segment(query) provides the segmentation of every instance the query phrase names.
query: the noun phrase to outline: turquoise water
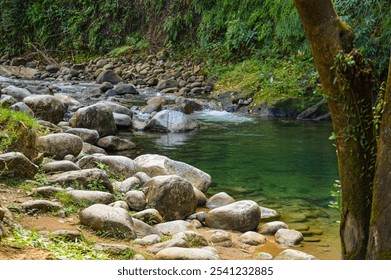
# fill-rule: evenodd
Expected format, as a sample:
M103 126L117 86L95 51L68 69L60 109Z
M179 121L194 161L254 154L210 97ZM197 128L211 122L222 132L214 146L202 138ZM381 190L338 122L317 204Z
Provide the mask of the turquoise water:
M141 153L154 153L164 155L170 158L188 163L210 174L213 182L208 194L212 194L221 191L225 191L237 199L252 199L267 207L272 206L280 208L295 201L302 205L311 205L327 209L329 202L333 199L330 195L334 181L338 178L336 155L332 143L328 138L332 131L331 124L280 120L269 120L239 116L221 112L201 112L195 117L210 124L208 128L189 133L173 134L141 134L133 136L133 140L141 147Z

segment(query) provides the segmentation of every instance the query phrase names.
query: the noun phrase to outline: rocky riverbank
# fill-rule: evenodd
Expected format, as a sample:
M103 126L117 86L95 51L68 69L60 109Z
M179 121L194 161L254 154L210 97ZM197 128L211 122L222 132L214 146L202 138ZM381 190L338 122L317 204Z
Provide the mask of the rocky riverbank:
M10 229L20 226L24 222L14 218L12 213L20 213L25 217L71 219L73 223L84 227L81 231L58 227L52 231L39 228L42 235L78 236L77 240L87 229L118 241L121 245L104 246L100 242L95 245L104 250L112 250L113 246L117 248L134 248L150 258L163 259L234 259L238 257L246 259L313 259L318 258L290 248L299 246L304 239L323 232L310 232L307 228L300 230L290 229L288 224L278 220L280 215L277 211L263 207L250 200L237 201L225 192L211 196L207 193L212 180L210 175L192 166L163 156L149 154L137 155L135 142L120 137L120 131L184 132L202 128L204 124L194 119L189 115L195 111L208 109L223 110L221 102L197 98L213 90L213 80L207 80L201 74L203 65L181 64L164 60L164 53L149 57L145 62L120 59L98 59L86 64L37 65L32 62L13 60L8 63L12 65L2 70L9 78L0 80L2 107L24 112L32 117L39 118L40 130L25 128L25 133L0 154L1 177L5 180L18 178L33 186L22 199L5 200L0 209L0 236L6 240ZM34 80L16 80L18 71ZM252 100L246 100L246 104L237 101L238 106L248 106ZM81 83L85 80L95 80L97 83ZM1 187L8 193L10 188L5 184ZM70 211L71 206L77 205L77 210ZM261 249L274 247L268 252Z

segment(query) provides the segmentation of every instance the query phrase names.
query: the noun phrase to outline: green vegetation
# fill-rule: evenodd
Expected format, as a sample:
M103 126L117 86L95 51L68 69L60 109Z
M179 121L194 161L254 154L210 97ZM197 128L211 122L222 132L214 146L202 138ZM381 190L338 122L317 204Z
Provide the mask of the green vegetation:
M48 250L51 254L51 259L72 260L111 260L115 259L119 260L130 259L134 256L135 252L130 249L117 253L110 253L94 248L94 242L83 237L79 240L75 240L75 242L70 242L62 238L51 238L43 236L34 230L28 230L17 228L11 229L10 237L2 240L3 243L13 246L23 248L38 248Z
M22 112L16 112L12 110L0 107L0 152L5 152L10 146L14 144L15 140L20 139L21 135L25 133L27 129L37 129L39 126L38 122L33 118L26 114Z

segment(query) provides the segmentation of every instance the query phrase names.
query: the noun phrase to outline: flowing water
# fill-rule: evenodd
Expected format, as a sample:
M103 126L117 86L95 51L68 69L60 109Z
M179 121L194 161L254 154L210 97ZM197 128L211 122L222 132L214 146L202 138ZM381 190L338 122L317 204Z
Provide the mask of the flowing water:
M209 124L208 128L189 133L153 134L135 134L132 139L141 147L141 153L154 153L164 155L172 159L182 161L192 165L210 174L213 182L209 190L208 195L223 191L228 193L236 199L251 199L263 206L278 210L282 215L281 219L287 222L293 228L305 228L309 226L306 246L311 248L304 250L324 259L339 259L338 230L337 221L339 217L338 211L329 207L330 201L335 200L331 195L333 184L338 177L337 161L333 143L328 139L332 130L330 123L318 123L281 120L268 120L232 114L227 112L203 111L193 116Z

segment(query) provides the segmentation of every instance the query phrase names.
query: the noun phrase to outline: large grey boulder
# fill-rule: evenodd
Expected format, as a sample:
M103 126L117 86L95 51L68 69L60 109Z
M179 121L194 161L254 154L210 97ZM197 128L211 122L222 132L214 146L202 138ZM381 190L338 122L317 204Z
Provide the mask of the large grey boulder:
M145 210L144 209L146 205L146 199L145 194L141 191L136 190L132 190L132 191L127 192L125 196L126 203L128 204L129 209L137 211Z
M10 109L17 112L22 112L32 117L34 117L34 113L25 103L21 102L18 102L10 106Z
M221 258L218 254L210 250L203 249L197 248L185 248L175 247L171 247L162 250L157 253L156 256L158 259L167 260L220 260Z
M134 116L133 115L132 110L118 103L104 100L106 101L101 101L96 104L98 105L107 107L111 109L113 113L128 115L130 117Z
M177 175L191 182L193 186L202 191L203 192L207 191L211 182L211 176L199 169L183 162L177 161L172 160L164 156L157 155L151 154L146 154L138 157L134 160L136 164L139 171L145 172L148 176L152 177L162 175Z
M281 215L280 214L278 211L270 208L260 206L261 214L261 221L270 221L278 219Z
M0 177L8 177L21 178L32 179L38 172L38 166L33 163L23 154L19 152L11 152L9 153L0 154Z
M103 82L108 82L112 84L117 84L121 82L122 82L122 78L119 77L114 71L110 70L106 70L106 71L101 72L98 76L96 80L97 83L100 84L105 83Z
M129 116L125 114L121 114L115 113L113 112L114 119L117 126L118 127L130 127L132 124L132 118Z
M221 193L218 193L209 198L206 204L207 207L211 209L212 209L227 205L232 203L235 202L235 199L231 197L231 196L224 192L219 192Z
M81 168L71 161L67 160L64 160L60 161L55 161L47 163L43 165L42 170L46 173L50 173L65 172L69 171L80 170L80 169Z
M135 148L136 146L134 143L126 139L118 138L120 137L110 135L99 139L97 143L98 146L108 151L122 151L131 150Z
M67 133L76 135L80 137L83 141L88 143L94 145L96 144L100 137L98 131L94 129L80 128L72 128L65 131Z
M89 227L95 230L102 230L116 237L128 239L136 239L136 234L133 221L129 213L124 209L115 207L111 207L107 205L101 204L95 204L83 210L79 214L81 224Z
M2 93L13 97L14 98L19 101L21 101L25 98L32 95L30 91L24 88L20 88L12 85L6 87L1 90Z
M166 221L179 220L184 219L194 213L196 209L198 201L193 189L192 184L187 180L175 175L167 175L163 176L158 176L151 179L143 186L147 191L146 199L148 206L152 208L157 209L162 216Z
M110 193L101 191L79 190L70 190L72 191L68 191L74 201L78 202L82 202L90 204L109 204L114 202L115 201L115 197Z
M134 227L137 237L138 238L142 238L146 236L154 234L155 235L162 236L162 233L158 230L145 222L142 221L137 219L133 218Z
M287 229L280 229L276 232L275 237L275 239L277 243L284 245L290 246L294 246L300 244L303 239L303 236L301 232L295 230Z
M66 155L70 154L77 157L82 150L83 146L83 142L81 138L75 135L66 133L57 133L55 134L51 134L39 137L37 140L37 144L38 150L48 157L52 157L59 160L63 159Z
M123 193L127 193L128 191L140 188L142 186L141 182L138 178L133 176L133 177L128 178L122 182L117 182L114 186L113 184L114 189L118 191Z
M120 83L114 87L114 89L117 93L117 95L132 94L136 95L139 94L139 93L134 86L135 85L130 84Z
M84 128L93 129L97 131L101 137L115 134L117 130L114 119L112 111L109 107L97 104L79 109L72 117L69 121L71 126L74 128Z
M256 202L248 200L243 200L224 206L213 209L207 213L206 218L206 223L208 227L220 229L230 230L234 230L243 232L255 230L257 228L261 218L259 206Z
M51 95L30 95L32 96L24 97L23 101L34 113L35 117L56 124L61 121L62 121L67 110L66 106L60 101Z
M312 255L296 250L291 249L287 249L283 251L274 258L274 260L317 260L317 258Z
M52 175L47 178L48 182L52 184L57 184L68 187L72 187L76 189L89 189L92 187L97 187L102 186L112 193L113 188L108 176L103 170L98 169L94 169L87 169L75 171L70 171L58 174Z
M154 226L157 229L164 235L172 235L176 234L180 232L189 231L189 230L194 231L196 230L194 226L190 223L186 221L180 220L175 220L177 221L173 221L162 223L160 223Z
M200 123L198 121L194 120L187 115L183 113L178 111L168 110L162 110L154 115L152 119L146 124L145 130L157 131L162 132L181 132L190 131L200 127Z
M89 169L97 167L99 163L100 164L107 165L108 171L116 176L123 176L124 178L128 178L132 176L137 172L137 168L135 162L131 159L127 157L123 156L109 156L103 155L99 156L95 155L89 155L91 156L86 156L80 159L77 163L78 166L83 169Z

